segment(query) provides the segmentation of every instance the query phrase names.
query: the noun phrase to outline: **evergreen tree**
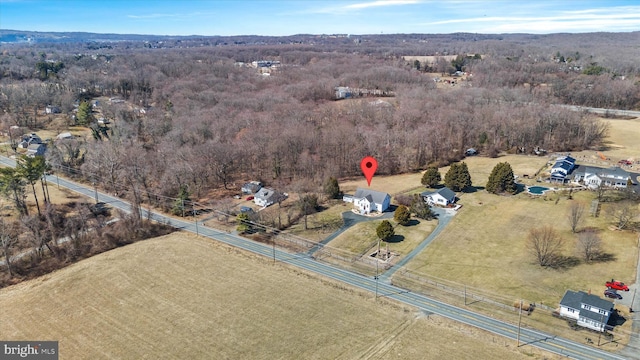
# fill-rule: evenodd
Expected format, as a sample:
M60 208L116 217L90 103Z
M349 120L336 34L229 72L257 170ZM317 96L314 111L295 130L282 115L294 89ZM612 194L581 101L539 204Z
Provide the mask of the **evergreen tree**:
M455 192L461 191L468 187L472 186L471 177L469 173L468 168L465 162L452 164L449 170L445 176L445 185Z
M430 207L419 194L415 194L412 201L411 206L411 212L414 213L416 217L422 219L426 220L430 220L434 218L434 214Z
M487 191L495 194L505 192L513 194L517 191L517 187L515 183L513 171L508 161L503 163L498 163L493 169L489 177L486 187Z
M433 167L428 167L422 176L421 183L424 185L432 188L439 184L442 179L440 174L437 168Z
M186 185L182 185L179 190L178 196L174 202L174 205L171 211L175 215L185 216L185 203L188 203L190 200L190 194Z
M240 233L244 233L249 232L252 228L250 223L249 222L249 216L245 213L241 213L236 216L237 227L237 231Z
M409 223L410 219L410 214L409 210L406 206L402 205L401 205L399 206L398 206L394 214L394 220L400 224L404 226L405 226Z
M342 195L337 179L333 177L331 177L325 182L324 187L324 193L331 199L337 199L341 197Z
M79 105L77 113L77 121L79 125L86 125L90 123L93 119L92 111L92 107L90 103L86 101L84 101Z
M383 220L380 224L376 229L376 233L379 239L383 241L386 241L391 238L394 234L394 229L392 224L387 220Z

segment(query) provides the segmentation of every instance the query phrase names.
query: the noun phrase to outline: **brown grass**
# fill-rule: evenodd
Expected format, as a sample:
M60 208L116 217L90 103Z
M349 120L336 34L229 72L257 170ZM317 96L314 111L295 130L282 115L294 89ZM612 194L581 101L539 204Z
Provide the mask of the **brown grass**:
M60 359L114 358L125 359L226 358L351 359L361 357L376 359L417 359L446 357L457 358L517 358L550 356L530 347L516 348L513 343L478 330L434 316L427 318L416 314L411 310L383 300L374 301L372 295L305 274L281 264L269 265L267 260L190 235L174 234L134 244L99 255L38 279L0 290L0 308L12 310L0 312L0 338L5 340L32 339L60 340Z

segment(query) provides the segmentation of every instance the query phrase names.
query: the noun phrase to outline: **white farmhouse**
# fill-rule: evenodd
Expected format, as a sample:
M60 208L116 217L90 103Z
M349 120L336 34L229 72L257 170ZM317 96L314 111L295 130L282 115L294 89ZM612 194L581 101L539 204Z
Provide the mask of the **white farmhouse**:
M602 185L602 186L618 188L626 188L631 178L630 174L626 171L618 167L607 168L609 169L585 166L579 166L574 173L574 181L580 183L580 182L591 189L595 189Z
M606 325L613 310L613 303L597 296L580 291L576 292L567 290L560 303L560 316L576 320L578 325L583 327L602 332L606 330Z
M430 192L426 191L420 194L426 203L432 206L437 205L445 207L454 203L455 203L456 199L455 193L447 187L443 187L435 191Z
M367 189L358 188L353 196L347 195L343 196L343 201L353 203L356 210L362 215L371 213L372 211L383 212L387 210L390 205L391 198L390 194Z
M286 199L288 194L282 193L270 188L263 187L254 195L254 201L257 206L267 207L273 204Z

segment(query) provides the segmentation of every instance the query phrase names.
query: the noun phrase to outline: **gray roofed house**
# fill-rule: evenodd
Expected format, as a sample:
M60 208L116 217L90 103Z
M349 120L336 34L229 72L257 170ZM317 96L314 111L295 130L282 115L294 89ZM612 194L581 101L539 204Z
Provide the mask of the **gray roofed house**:
M242 193L249 194L254 194L259 191L262 187L264 185L260 182L256 181L251 181L244 184L241 189Z
M451 204L455 203L456 199L455 193L450 188L444 187L434 191L426 191L420 194L424 201L430 205L434 205L447 206Z
M41 138L35 133L31 133L30 135L24 135L18 145L19 148L22 148L27 149L30 145L35 144L41 144L43 143Z
M46 145L44 144L37 144L36 143L28 145L26 155L30 157L41 156L45 155L46 149Z
M630 173L619 167L606 168L602 168L586 166L578 166L573 175L573 180L578 183L582 182L586 186L592 189L598 188L600 185L618 188L626 188L631 177Z
M386 211L390 205L391 197L388 193L386 193L368 189L358 188L353 196L346 195L343 197L343 201L353 203L356 210L361 214L368 214L373 211L382 212Z
M255 194L254 199L255 204L263 207L267 207L277 202L285 200L288 197L286 193L283 193L270 188L263 187Z
M601 298L597 296L580 291L575 292L568 289L560 302L560 316L566 317L576 320L578 325L602 332L607 329L607 323L612 312L614 306L612 302Z

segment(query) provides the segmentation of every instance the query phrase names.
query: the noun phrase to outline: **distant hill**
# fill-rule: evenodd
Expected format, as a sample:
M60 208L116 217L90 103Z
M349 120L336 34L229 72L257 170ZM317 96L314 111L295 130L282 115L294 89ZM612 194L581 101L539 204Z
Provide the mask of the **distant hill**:
M90 41L105 42L130 41L155 41L168 40L185 39L202 38L202 36L179 36L157 35L123 34L106 34L82 32L43 32L14 30L0 29L0 43L61 43L84 42Z

